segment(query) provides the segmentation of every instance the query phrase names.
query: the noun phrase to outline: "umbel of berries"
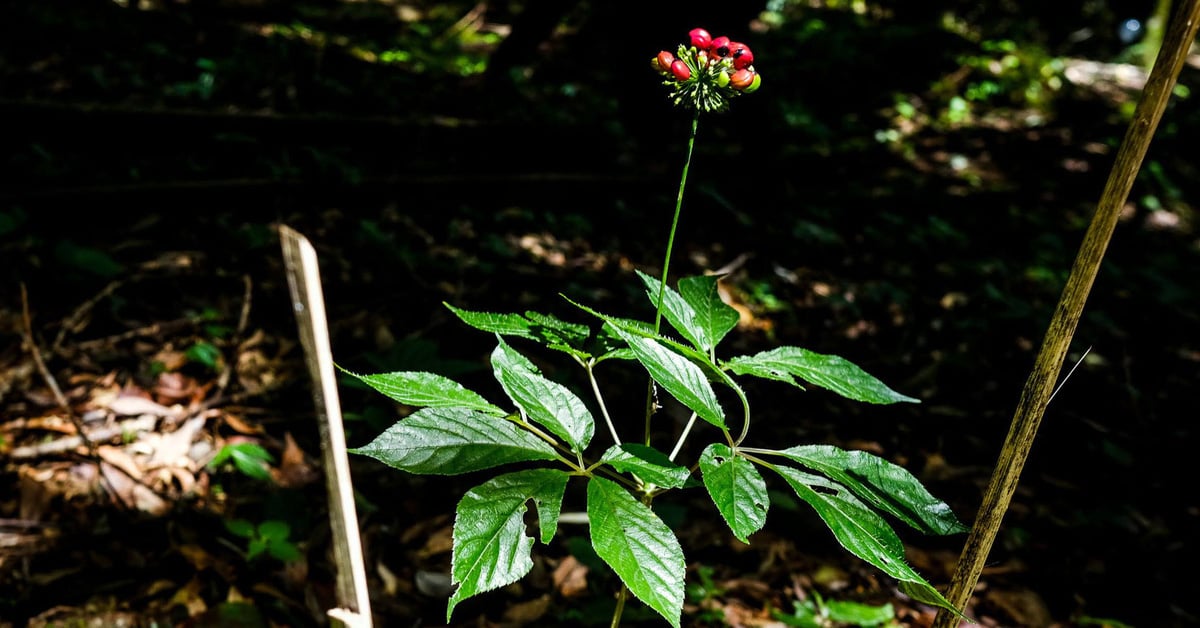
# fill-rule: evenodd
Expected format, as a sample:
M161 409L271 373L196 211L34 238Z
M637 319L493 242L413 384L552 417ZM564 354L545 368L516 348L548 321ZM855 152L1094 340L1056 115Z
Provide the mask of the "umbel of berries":
M697 27L689 32L689 44L679 44L676 54L662 50L652 61L652 65L664 78L663 84L670 89L670 97L674 104L705 112L725 111L733 98L756 91L761 86L761 76L753 67L754 55L748 46L724 36L712 37L708 31Z

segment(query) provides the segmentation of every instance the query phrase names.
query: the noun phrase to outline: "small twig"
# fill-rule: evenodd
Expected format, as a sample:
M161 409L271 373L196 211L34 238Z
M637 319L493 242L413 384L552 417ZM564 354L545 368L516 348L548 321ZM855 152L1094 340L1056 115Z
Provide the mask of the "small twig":
M14 460L37 458L44 456L72 451L86 441L78 436L70 436L48 442L15 448L10 453L10 457ZM94 430L92 436L96 442L103 442L113 438L133 433L151 431L155 429L158 418L151 415L140 418L123 421L114 426L102 427Z
M79 438L87 447L92 458L97 458L96 445L88 438L82 422L69 405L56 380L49 371L41 355L41 350L38 346L34 337L26 287L22 282L20 286L22 304L23 324L23 335L26 346L32 356L39 371L61 409L68 417L76 429Z
M135 338L153 336L160 334L169 333L195 325L196 321L192 317L159 323L155 323L109 336L76 342L73 346L84 351L102 345L111 345Z
M248 325L251 308L253 287L251 275L247 274L242 276L244 288L244 294L241 312L236 330L238 337L244 336L246 329Z
M71 315L62 321L55 339L51 347L51 354L57 354L66 338L79 323L99 302L113 293L123 284L125 280L115 280L106 285L103 289L90 299L76 308ZM24 295L24 285L21 291Z
M253 286L250 275L243 275L244 292L242 306L232 344L235 350L235 354L232 359L226 359L224 367L217 380L217 388L214 398L222 397L232 376L234 367L237 361L236 350L243 337L248 324L251 307Z

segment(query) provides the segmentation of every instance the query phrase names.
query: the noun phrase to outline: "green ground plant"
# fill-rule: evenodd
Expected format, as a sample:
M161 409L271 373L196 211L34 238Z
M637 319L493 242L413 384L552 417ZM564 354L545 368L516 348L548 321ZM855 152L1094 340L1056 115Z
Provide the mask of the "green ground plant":
M670 263L700 114L727 110L730 101L758 89L762 82L748 46L695 28L675 53L661 52L652 60L674 103L693 111L691 132L660 278L637 272L655 316L652 322L612 316L563 294L588 322L570 322L542 312L502 313L468 310L445 304L466 325L493 335L497 343L490 359L493 375L509 399L501 406L441 374L419 371L350 375L395 401L418 409L354 452L413 474L456 475L511 465L518 466L467 491L457 505L451 563L452 592L446 609L447 622L463 599L518 581L531 570L534 539L527 532L526 519L531 501L536 507L538 539L545 545L555 537L566 490L583 483L591 547L622 581L611 625L618 626L629 592L678 628L687 591L685 554L675 533L654 511L655 500L674 491L704 489L736 539L746 542L765 525L771 499L763 469L777 475L799 500L812 507L845 549L897 580L905 593L926 603L953 609L941 594L906 563L903 544L885 515L924 533L941 535L965 531L953 513L906 470L878 456L817 443L777 449L746 445L752 423L751 404L739 381L757 377L797 386L814 385L855 401L877 404L917 403L843 358L789 345L750 355L722 356L718 349L740 317L718 294L719 276L692 276L668 285ZM596 373L609 367L644 369L649 378L641 417L614 416ZM559 353L581 369L593 397L591 407L569 387L545 376L516 343L531 343ZM656 433L661 390L691 411L681 432ZM676 461L699 420L709 425L695 435L712 441L687 465ZM596 447L597 412L609 442ZM731 418L719 396L738 407ZM673 438L670 450L652 445Z

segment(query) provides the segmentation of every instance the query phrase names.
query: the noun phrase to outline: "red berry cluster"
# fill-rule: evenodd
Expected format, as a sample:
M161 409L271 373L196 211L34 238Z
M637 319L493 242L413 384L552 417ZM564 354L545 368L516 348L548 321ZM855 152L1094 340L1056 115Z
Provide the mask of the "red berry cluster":
M676 54L665 51L660 51L651 63L666 79L663 84L671 88L674 104L689 106L702 111L721 111L727 108L729 99L756 91L761 86L761 77L753 67L754 55L748 46L723 36L714 38L704 29L697 28L689 31L690 45L680 45Z

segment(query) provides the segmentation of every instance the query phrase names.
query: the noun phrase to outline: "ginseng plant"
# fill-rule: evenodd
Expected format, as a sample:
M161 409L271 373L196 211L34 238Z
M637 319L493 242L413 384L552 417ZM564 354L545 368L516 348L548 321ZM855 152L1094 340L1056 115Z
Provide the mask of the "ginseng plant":
M845 549L897 580L905 593L922 602L953 609L941 594L905 563L904 547L884 515L931 535L965 531L948 506L931 495L910 472L878 456L816 443L774 450L744 445L751 426L750 402L737 380L742 377L766 378L803 388L802 381L856 401L878 404L918 401L895 391L844 358L786 345L752 355L719 357L718 344L738 324L738 313L719 297L717 276L686 277L668 286L669 265L700 113L726 111L731 100L756 91L762 83L748 46L695 28L675 53L661 52L652 60L675 104L694 113L661 278L638 273L655 313L653 323L611 316L564 296L591 324L573 323L539 312L495 313L448 307L466 325L495 335L497 345L489 357L495 378L509 399L497 405L451 379L426 371L351 375L399 403L419 408L355 452L412 474L455 475L519 463L519 470L503 473L467 491L457 505L450 572L454 587L446 611L447 622L463 599L521 580L531 569L534 540L524 521L531 501L536 507L538 538L545 545L554 538L567 486L585 484L587 519L592 547L622 581L611 624L617 627L629 592L679 628L685 592L686 559L675 533L656 515L651 503L668 493L703 486L734 537L744 542L765 525L770 501L761 468L778 475L799 499L812 507ZM644 417L612 416L595 373L610 366L645 369L649 376ZM568 387L545 376L514 344L531 342L562 354L581 368L594 396L591 407ZM692 412L682 432L656 436L650 428L661 389ZM713 439L691 465L675 461L698 420L709 424L694 436ZM740 404L733 426L713 387L727 388ZM602 445L594 448L597 409L607 431ZM653 445L665 437L675 440L669 451Z

